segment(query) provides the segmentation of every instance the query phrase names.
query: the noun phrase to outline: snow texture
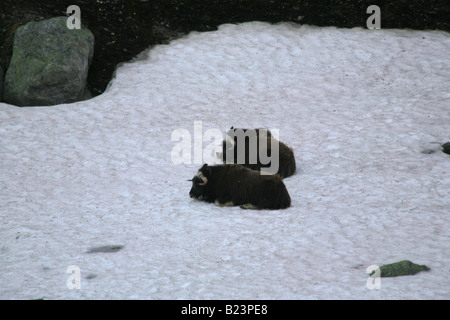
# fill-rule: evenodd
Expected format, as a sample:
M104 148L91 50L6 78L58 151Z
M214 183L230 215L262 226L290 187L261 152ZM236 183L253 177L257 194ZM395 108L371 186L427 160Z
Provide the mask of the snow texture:
M344 29L254 22L236 25L222 25L217 32L194 33L142 53L133 61L120 66L107 92L90 100L51 107L21 108L0 102L0 299L450 299L450 157L439 149L450 137L450 34L438 31ZM203 134L209 129L225 130L231 127L279 129L280 139L295 150L298 173L284 180L293 201L287 210L244 210L237 207L220 207L189 198L190 180L203 163L177 164L172 163L171 151L181 140L171 141L172 132L182 128L194 135L194 121L201 121ZM367 267L406 260L429 266L431 270L412 276L381 279L380 288L369 290ZM70 266L80 267L79 289L70 289ZM221 142L205 139L202 147Z

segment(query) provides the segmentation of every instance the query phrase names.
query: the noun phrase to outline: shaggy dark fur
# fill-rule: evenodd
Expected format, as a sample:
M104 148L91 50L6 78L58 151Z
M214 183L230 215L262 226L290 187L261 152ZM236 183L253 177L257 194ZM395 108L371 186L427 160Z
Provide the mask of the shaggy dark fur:
M288 192L281 178L277 175L262 175L257 171L252 170L236 164L230 164L210 166L204 164L192 180L193 184L189 193L190 197L207 202L215 202L218 206L227 205L225 206L239 205L244 208L261 209L283 209L290 206L291 200Z
M234 137L234 146L228 145L226 140L223 141L223 151L221 157L224 163L227 163L226 160L227 151L231 151L230 148L234 148L234 157L233 162L228 163L238 163L250 169L259 171L262 168L269 168L272 163L264 164L260 162L259 152L260 148L259 143L260 129L253 129L256 133L256 163L251 163L250 152L251 150L255 150L255 148L250 148L250 139L246 137L245 144L245 163L239 163L238 160L238 142L241 143L234 134L238 130L242 130L245 132L250 129L240 129L231 127L231 129L227 132L227 136L233 140ZM279 147L279 165L277 173L281 178L289 177L294 174L296 170L296 163L293 150L283 143L278 141ZM267 134L267 156L271 158L271 141L272 135L269 130L264 130L262 134Z

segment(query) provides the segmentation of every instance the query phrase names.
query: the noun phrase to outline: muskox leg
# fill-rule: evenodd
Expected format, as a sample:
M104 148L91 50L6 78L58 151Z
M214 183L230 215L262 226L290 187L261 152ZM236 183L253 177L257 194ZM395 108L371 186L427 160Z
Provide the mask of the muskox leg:
M234 203L231 201L222 203L217 199L215 200L215 204L216 206L225 207L229 207L234 206Z

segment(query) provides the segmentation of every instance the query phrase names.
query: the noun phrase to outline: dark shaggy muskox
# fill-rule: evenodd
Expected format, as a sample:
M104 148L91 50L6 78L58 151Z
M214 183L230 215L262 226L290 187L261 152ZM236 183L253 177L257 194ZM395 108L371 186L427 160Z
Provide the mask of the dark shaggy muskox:
M190 197L200 200L213 203L219 206L240 206L246 209L283 209L289 207L291 200L288 192L281 178L277 175L262 175L260 172L252 170L237 164L230 164L210 166L204 164L197 173L192 180L192 187L189 193Z
M275 138L269 130L265 129L240 129L231 127L231 129L227 131L226 138L223 142L223 152L218 154L224 163L229 163L240 164L253 170L261 171L264 174L277 174L282 178L288 177L294 174L296 170L296 163L293 150L286 145Z

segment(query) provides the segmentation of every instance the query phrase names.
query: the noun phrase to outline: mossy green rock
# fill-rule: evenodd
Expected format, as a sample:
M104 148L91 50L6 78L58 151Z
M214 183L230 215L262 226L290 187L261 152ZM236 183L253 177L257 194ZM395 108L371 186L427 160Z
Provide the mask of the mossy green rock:
M392 277L408 275L412 275L417 273L421 271L427 271L430 269L425 265L419 265L412 262L408 260L404 260L399 262L383 265L380 268L380 277ZM372 275L376 272L374 271L371 275Z
M94 38L93 34L86 28L76 29L68 29L67 24L67 17L58 17L36 22L30 22L16 30L14 37L13 51L9 67L6 72L5 79L3 100L8 103L19 106L43 106L74 102L83 99L85 91L89 66L93 56Z

